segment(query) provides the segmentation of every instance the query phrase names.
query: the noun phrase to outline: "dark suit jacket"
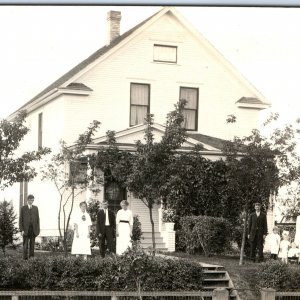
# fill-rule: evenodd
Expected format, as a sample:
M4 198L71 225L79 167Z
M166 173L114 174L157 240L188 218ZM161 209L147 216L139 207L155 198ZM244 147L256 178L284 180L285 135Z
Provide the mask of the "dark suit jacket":
M99 233L103 234L105 231L105 214L104 209L100 209L97 215L96 230L97 235L99 235ZM115 231L116 225L115 214L110 210L108 208L108 216L110 225Z
M25 232L23 233L27 236L30 223L30 218L33 226L33 231L35 236L38 236L40 232L40 223L38 207L33 205L32 204L31 211L31 215L30 217L30 213L28 205L26 205L21 208L19 220L19 229Z
M262 212L261 211L259 217L257 217L256 212L255 212L251 214L249 218L248 233L250 235L249 240L252 241L253 241L257 233L258 236L256 237L261 238L264 236L262 235L267 235L268 230L267 227L267 221L266 214Z

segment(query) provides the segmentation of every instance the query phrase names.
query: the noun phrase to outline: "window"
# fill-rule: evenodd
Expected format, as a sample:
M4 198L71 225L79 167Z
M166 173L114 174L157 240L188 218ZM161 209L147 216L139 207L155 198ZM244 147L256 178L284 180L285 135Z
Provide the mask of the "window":
M42 132L43 122L43 113L40 113L38 116L38 148L39 150L42 146L42 136L43 130Z
M150 85L146 84L131 83L130 94L130 126L138 125L139 124L143 124L146 117L149 112L150 89Z
M188 130L197 130L198 116L198 89L196 88L180 87L180 99L185 99L187 102L183 112L184 116L184 122L183 126Z
M157 62L162 62L177 63L177 47L175 46L159 45L155 44L154 47L153 60Z

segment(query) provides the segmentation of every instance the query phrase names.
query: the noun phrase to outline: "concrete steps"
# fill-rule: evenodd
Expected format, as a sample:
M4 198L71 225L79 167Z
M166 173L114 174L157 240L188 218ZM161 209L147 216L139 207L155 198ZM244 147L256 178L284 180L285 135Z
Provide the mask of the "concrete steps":
M224 268L223 266L214 265L200 264L202 265L204 274L203 275L203 290L206 291L211 291L217 288L225 288L229 291L230 299L231 300L239 300L239 297L236 290L234 290L234 287L232 282L228 273Z
M146 249L150 247L151 249L152 247L152 232L143 232L141 243L142 248ZM162 237L161 238L160 232L155 232L155 238L156 246L156 250L163 251L167 251L167 249Z

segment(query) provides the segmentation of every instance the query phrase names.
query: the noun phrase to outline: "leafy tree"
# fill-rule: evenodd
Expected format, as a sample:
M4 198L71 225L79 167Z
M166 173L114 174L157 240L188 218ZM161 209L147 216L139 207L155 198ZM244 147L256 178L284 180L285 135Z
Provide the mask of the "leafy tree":
M227 164L229 168L228 177L228 182L229 188L238 198L237 209L239 206L244 219L243 234L240 259L240 264L243 264L243 256L246 237L246 228L249 211L253 208L254 202L260 201L266 209L268 209L270 196L277 194L279 187L285 184L289 183L297 177L299 173L299 160L296 149L296 138L298 131L294 129L292 125L288 125L280 129L277 128L271 132L269 137L263 135L257 130L252 130L251 135L241 138L235 137L233 141L226 143L224 149ZM265 126L274 120L279 116L275 115L266 121Z
M18 236L17 238L16 235L19 231L15 225L17 217L14 211L13 205L5 200L0 202L0 246L3 252L4 256L6 255L6 247L9 245L14 245L14 242L18 240Z
M153 129L153 115L149 115L146 119L146 126L144 138L145 142L143 144L140 140L136 142L136 150L132 164L131 172L127 178L126 183L128 189L148 207L152 231L152 241L154 252L156 248L155 241L155 233L153 217L153 210L154 204L159 204L161 197L161 190L166 176L165 172L170 160L176 153L186 139L186 132L182 125L184 119L182 111L186 103L186 100L181 100L175 105L175 109L167 115L167 120L164 134L159 142L154 142Z
M152 230L152 236L153 248L155 251L155 234L153 216L153 206L160 203L161 195L161 189L164 182L166 168L172 157L176 155L177 151L185 140L186 136L185 130L182 125L184 119L182 111L186 103L186 100L181 100L175 105L175 109L168 114L165 132L160 142L155 142L153 134L153 115L148 115L146 119L146 127L144 137L144 141L138 140L136 143L136 151L131 152L127 151L122 151L116 146L115 134L112 130L107 132L107 145L100 148L95 156L89 158L94 168L100 168L104 173L105 182L108 180L115 180L125 187L144 203L148 207Z
M62 141L61 144L61 149L59 153L52 156L51 160L42 168L42 179L51 181L54 183L55 187L59 194L58 228L60 237L62 241L65 254L67 257L68 249L68 237L71 214L72 214L75 198L83 192L90 185L94 178L94 174L92 171L89 175L87 171L87 166L89 162L89 156L84 156L83 152L88 144L92 142L92 137L101 123L97 121L93 121L85 132L79 136L74 147L67 147L66 143ZM96 188L94 192L98 192Z
M17 153L21 142L30 129L25 126L26 113L25 111L21 111L12 122L5 119L0 121L0 188L3 189L13 184L24 180L28 181L34 178L37 174L34 167L29 165L32 162L37 161L50 152L50 148L41 148L37 151L26 152L20 155Z

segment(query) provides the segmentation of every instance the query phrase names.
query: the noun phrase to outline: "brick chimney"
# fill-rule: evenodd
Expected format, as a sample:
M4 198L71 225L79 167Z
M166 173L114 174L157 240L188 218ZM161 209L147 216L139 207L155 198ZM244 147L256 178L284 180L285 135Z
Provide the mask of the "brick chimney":
M120 26L121 16L121 12L117 11L109 11L107 14L107 45L108 45L116 38L120 35Z

